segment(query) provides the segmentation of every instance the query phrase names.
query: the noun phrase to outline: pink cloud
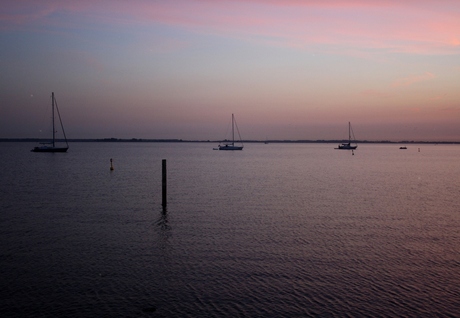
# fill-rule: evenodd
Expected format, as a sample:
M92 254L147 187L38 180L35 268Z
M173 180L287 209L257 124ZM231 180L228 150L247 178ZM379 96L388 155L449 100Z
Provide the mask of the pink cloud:
M460 40L457 38L452 38L450 41L451 45L454 46L460 46Z
M449 106L451 107L446 107L442 109L441 110L441 111L446 112L459 113L460 111L460 106Z
M426 2L413 7L406 3L402 5L397 1L372 1L372 6L366 1L331 1L327 2L309 1L260 1L254 0L249 2L239 1L196 1L184 6L172 6L168 5L145 10L140 14L150 21L189 28L197 32L205 32L214 34L241 38L252 41L264 42L271 45L276 45L315 49L319 45L321 50L349 52L372 50L379 50L383 52L396 52L430 54L445 54L458 53L458 46L453 35L460 33L460 21L449 11L430 10L430 3L439 6L439 2ZM192 15L187 12L198 12ZM460 4L454 7L460 9Z
M183 0L175 0L155 2L146 0L132 1L59 1L55 0L33 1L19 1L7 0L4 12L0 17L0 25L21 25L34 23L41 24L51 23L54 13L62 13L78 15L96 23L114 25L149 25L162 24L194 32L234 38L272 45L312 49L333 53L365 55L368 51L385 53L389 52L427 54L458 54L460 50L460 20L455 12L460 11L460 2L451 0L402 1L398 0L352 0L348 1L336 0L323 1L305 0Z
M443 95L437 95L429 99L432 100L443 100L445 98L446 94L441 94Z
M361 95L367 97L374 97L385 98L390 96L388 93L380 91L381 90L370 89L366 89L361 92Z
M424 74L418 75L413 75L403 78L396 79L392 84L391 86L394 87L398 87L409 86L415 83L426 81L430 80L436 77L435 75L429 72L425 72Z

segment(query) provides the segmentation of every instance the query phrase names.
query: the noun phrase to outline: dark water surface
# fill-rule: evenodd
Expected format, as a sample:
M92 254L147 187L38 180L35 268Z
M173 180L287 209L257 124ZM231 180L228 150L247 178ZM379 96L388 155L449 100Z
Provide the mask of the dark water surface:
M213 151L214 143L71 143L69 152L64 154L31 153L32 143L0 143L1 180L0 196L0 316L5 317L224 317L460 317L460 145L410 145L407 150L400 150L398 145L360 145L354 156L348 151L335 150L332 144L247 144L244 150L236 152ZM165 212L161 206L161 159L168 159L168 206ZM109 171L111 157L114 161L115 171Z

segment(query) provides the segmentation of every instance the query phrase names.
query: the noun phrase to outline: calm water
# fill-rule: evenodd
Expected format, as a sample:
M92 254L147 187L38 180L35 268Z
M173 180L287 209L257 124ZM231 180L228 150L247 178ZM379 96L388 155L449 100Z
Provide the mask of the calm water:
M336 151L333 144L249 144L240 152L213 151L214 143L71 143L67 154L30 153L33 143L0 143L0 160L2 167L0 191L0 313L3 317L311 317L460 317L460 145L409 145L408 150L400 150L398 145L360 145L354 156L348 151ZM161 159L168 159L168 206L165 212L161 206ZM109 171L111 157L114 161L115 171Z

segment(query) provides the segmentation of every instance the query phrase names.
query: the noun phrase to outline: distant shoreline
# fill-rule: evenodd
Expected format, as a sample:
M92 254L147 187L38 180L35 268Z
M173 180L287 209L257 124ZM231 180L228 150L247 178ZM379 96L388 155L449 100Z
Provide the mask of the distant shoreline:
M198 143L218 143L223 141L221 140L195 140L173 139L152 139L132 138L128 139L120 138L89 138L85 139L68 139L67 142L148 142L152 143L161 142ZM399 141L395 141L383 140L379 141L357 140L356 143L363 144L460 144L460 141L409 141L405 140ZM243 140L242 143L339 143L348 142L348 140ZM0 142L42 142L47 141L50 139L36 138L0 138ZM57 140L61 142L65 140Z

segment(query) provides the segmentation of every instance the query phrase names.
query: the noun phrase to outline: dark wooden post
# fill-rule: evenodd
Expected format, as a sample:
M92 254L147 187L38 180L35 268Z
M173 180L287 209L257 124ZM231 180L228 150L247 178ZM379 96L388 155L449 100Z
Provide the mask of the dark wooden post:
M167 174L166 163L166 159L163 159L162 162L162 206L165 207L166 207L167 203Z

